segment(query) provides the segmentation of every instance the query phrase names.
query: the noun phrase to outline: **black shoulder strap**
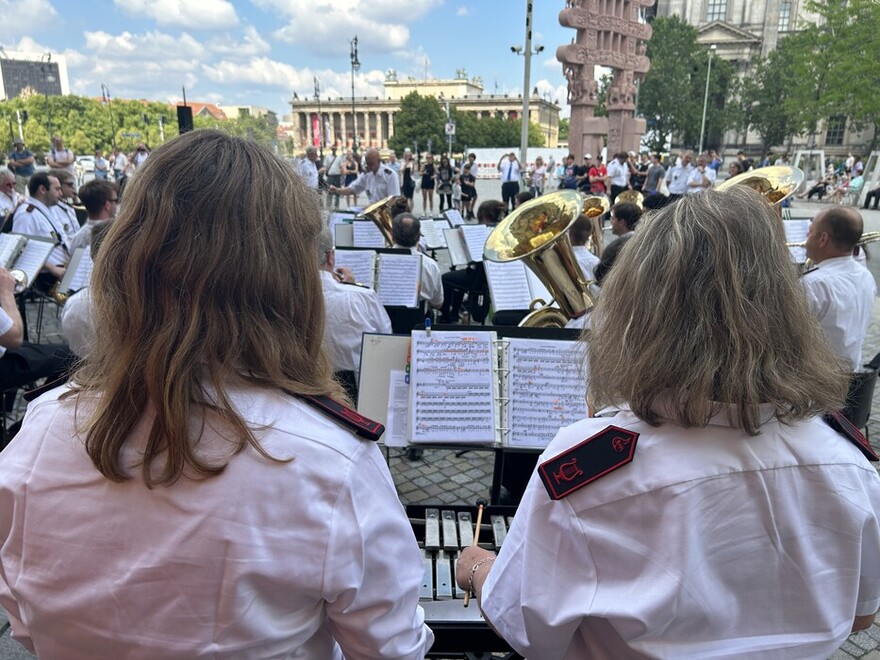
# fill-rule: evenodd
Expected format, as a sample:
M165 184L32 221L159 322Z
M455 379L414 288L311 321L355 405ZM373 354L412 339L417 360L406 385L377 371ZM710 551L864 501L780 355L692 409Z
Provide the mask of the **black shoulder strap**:
M296 396L308 404L316 408L355 434L368 440L377 441L385 431L385 427L379 423L363 416L354 410L326 396L316 396L297 394Z
M839 411L824 414L823 420L833 429L857 447L865 456L869 461L880 462L880 457L869 443L863 434Z

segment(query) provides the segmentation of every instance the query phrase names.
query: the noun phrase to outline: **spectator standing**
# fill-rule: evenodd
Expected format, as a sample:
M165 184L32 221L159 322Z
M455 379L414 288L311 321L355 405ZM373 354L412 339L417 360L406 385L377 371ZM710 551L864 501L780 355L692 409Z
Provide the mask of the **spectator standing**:
M23 140L19 139L15 139L13 143L14 149L8 155L8 163L9 169L15 174L15 190L21 195L25 195L27 191L27 185L30 178L34 173L35 169L33 153L26 149Z

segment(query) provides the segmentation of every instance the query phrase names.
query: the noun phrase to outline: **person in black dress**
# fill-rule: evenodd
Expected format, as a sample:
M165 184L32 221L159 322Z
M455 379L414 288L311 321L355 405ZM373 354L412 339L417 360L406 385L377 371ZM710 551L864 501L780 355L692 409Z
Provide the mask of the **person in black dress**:
M429 152L426 156L426 161L421 170L422 179L421 184L423 203L423 214L428 215L430 210L430 214L433 214L433 198L435 186L436 171L436 167L433 161L433 155Z

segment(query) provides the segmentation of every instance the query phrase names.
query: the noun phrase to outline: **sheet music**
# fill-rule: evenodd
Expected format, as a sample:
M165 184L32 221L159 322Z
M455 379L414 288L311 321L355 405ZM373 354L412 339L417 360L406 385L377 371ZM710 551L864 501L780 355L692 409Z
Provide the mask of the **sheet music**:
M386 427L386 431L384 435L384 441L387 446L398 447L406 447L408 436L409 385L406 380L406 373L402 370L391 370L389 381L388 404Z
M425 218L420 221L421 229L421 233L425 240L426 247L430 249L438 249L447 247L447 243L442 230L449 227L448 221L442 220L437 220Z
M353 229L353 225L348 223L337 223L334 227L334 247L354 247Z
M560 428L587 417L586 386L581 374L581 366L583 362L583 345L577 342L564 341L510 338L508 346L508 385L507 444L511 446L536 447L546 447Z
M785 233L785 239L787 243L803 243L806 239L807 233L811 220L806 219L800 220L789 220L783 221ZM793 262L803 264L806 260L806 249L802 247L789 247L789 252Z
M55 244L51 241L35 237L28 236L28 241L14 265L14 268L24 271L27 275L28 286L32 285L51 254L55 248Z
M520 261L500 263L486 260L484 264L494 311L519 310L524 310L528 309L532 299L524 264Z
M353 224L353 243L355 247L369 248L374 247L382 248L386 247L386 242L381 232L374 222L367 220L355 220Z
M351 269L354 274L356 282L364 285L370 288L374 288L375 268L377 253L370 250L347 250L337 249L335 252L335 267L345 267Z
M4 233L0 235L0 266L9 270L21 251L26 240L23 236L15 234L8 234Z
M451 209L444 212L443 216L444 215L449 222L450 226L455 227L461 226L465 224L465 222L460 212L456 209Z
M466 266L470 261L467 246L460 228L452 228L448 229L444 229L443 232L449 252L450 261L453 266Z
M419 292L421 281L422 255L418 254L382 254L379 260L377 279L377 291L380 302L387 306L417 307L419 303Z
M532 270L523 264L526 275L528 281L529 289L532 300L539 298L545 301L549 305L553 297L552 295L544 284Z
M462 225L460 229L463 234L470 256L470 261L475 262L479 262L483 261L483 250L487 239L490 233L492 228L486 225Z
M423 331L412 331L410 389L410 438L411 442L490 443L496 441L496 352L494 342L495 334L490 332L432 332L430 337Z
M58 288L63 292L77 291L89 285L93 266L93 262L91 258L91 246L86 246L75 250L67 269Z

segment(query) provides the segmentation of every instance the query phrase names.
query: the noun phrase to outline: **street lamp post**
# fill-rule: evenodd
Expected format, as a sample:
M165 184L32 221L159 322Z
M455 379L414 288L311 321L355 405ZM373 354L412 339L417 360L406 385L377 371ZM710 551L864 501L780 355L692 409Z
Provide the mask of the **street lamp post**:
M701 129L699 145L699 154L703 153L705 130L707 111L708 97L712 63L713 56L717 48L715 44L711 44L709 51L709 55L707 69L707 76L705 88L703 109L702 114Z
M323 118L322 116L320 96L320 82L316 75L313 77L314 83L314 97L317 103L318 109L318 123L319 139L318 144L320 157L323 158L324 134Z
M40 67L43 74L44 82L44 90L47 113L47 123L50 145L51 149L53 135L51 111L51 106L49 101L48 88L49 82L52 82L56 79L50 74L51 64L51 53L47 53L40 58Z
M111 143L114 150L116 147L116 142L115 138L116 130L112 109L111 95L109 89L105 84L101 84L102 98L108 109L110 121L110 127Z
M355 37L350 41L351 51L350 55L351 59L351 92L352 110L353 132L353 148L356 152L358 148L357 120L355 112L354 72L360 68L360 63L358 59L357 45L358 41L356 34Z
M527 164L527 155L529 120L530 74L530 62L532 54L537 54L543 51L544 47L540 45L532 51L532 13L533 7L532 0L526 0L526 22L525 43L524 47L512 46L510 51L524 56L524 73L520 144L520 161L521 167L525 168Z

